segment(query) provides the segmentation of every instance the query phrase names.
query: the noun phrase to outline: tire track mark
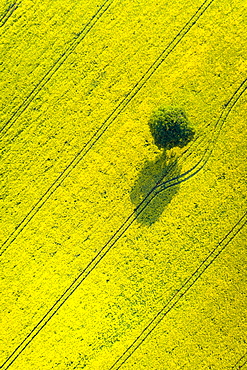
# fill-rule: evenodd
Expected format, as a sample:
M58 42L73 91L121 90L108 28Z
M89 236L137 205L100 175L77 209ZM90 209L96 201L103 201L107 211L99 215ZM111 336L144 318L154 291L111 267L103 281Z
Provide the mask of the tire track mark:
M13 13L18 7L21 4L16 2L12 4L11 4L6 10L0 19L0 27L3 27Z
M169 300L163 307L153 318L140 334L132 343L126 350L108 370L117 370L121 368L132 355L141 345L167 315L185 295L194 285L197 281L219 256L240 231L246 226L247 222L247 211L232 228L209 254L193 273L184 283L173 295ZM240 369L244 364L237 368L233 369Z
M129 228L139 215L148 205L152 200L161 190L155 191L160 184L154 187L146 197L114 233L107 242L87 265L56 301L53 305L24 339L16 348L3 364L1 368L5 370L9 368L12 364L39 333L46 325L75 291L83 282L86 278L97 266L121 237ZM240 92L240 87L245 85L242 83L238 89L234 93L231 98L232 106L228 105L228 112L226 115L227 117L230 111L242 94ZM180 181L176 176L174 185L169 179L167 182L168 184L166 188L173 186L181 182L186 181L182 178ZM239 96L237 100L232 98L235 96ZM185 173L188 174L189 170ZM198 173L197 170L194 174ZM189 178L192 176L190 173ZM223 108L224 111L227 108Z
M247 366L247 351L235 364L235 365L230 368L233 370L237 370L242 369L246 364Z
M2 255L17 237L33 218L36 214L56 190L85 156L101 137L119 115L137 94L169 55L179 43L186 35L192 27L199 19L213 2L215 0L205 0L195 13L175 37L162 52L152 65L148 69L134 86L127 94L107 118L79 152L75 156L72 160L60 174L58 177L39 199L32 208L22 220L15 228L15 229L7 238L3 243L2 246L0 255Z
M187 171L180 175L163 183L157 184L156 189L158 189L158 193L170 187L181 183L187 180L198 173L207 163L211 155L224 124L227 118L235 105L245 92L247 88L247 77L235 91L232 96L229 100L224 106L219 118L214 126L214 131L210 140L200 160L191 168Z
M84 27L77 35L77 36L72 43L60 56L57 60L41 79L33 89L19 106L16 110L8 120L2 127L0 131L4 136L7 132L13 125L21 115L28 107L33 100L47 83L48 83L53 76L68 58L76 48L86 36L108 9L114 0L106 0L99 8L95 14L91 18Z

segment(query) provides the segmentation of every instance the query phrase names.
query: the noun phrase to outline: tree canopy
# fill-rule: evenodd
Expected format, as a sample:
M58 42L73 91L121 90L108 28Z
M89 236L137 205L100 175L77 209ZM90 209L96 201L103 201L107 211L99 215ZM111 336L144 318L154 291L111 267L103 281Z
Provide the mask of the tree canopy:
M151 133L158 148L170 149L174 147L179 147L181 148L185 146L193 139L195 132L190 126L190 124L186 114L184 110L180 108L172 107L160 107L153 113L148 123L150 128Z

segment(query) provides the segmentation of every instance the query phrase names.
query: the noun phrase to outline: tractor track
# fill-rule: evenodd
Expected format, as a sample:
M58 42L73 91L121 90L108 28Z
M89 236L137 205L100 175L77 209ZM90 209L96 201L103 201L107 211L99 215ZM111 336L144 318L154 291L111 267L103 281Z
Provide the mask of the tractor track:
M238 370L242 369L246 364L247 366L247 352L242 356L241 357L230 369L233 370Z
M74 157L71 161L35 204L22 220L9 235L2 245L0 255L2 255L34 217L37 213L57 189L91 149L95 145L105 132L146 83L174 49L182 40L196 22L197 22L214 0L205 0L203 3L189 20L162 52L147 70L140 79L123 99L106 119L78 153Z
M28 107L34 99L44 87L51 79L53 76L64 63L90 31L101 17L103 16L113 2L113 0L106 0L99 8L83 28L77 35L77 36L71 44L60 56L36 85L19 106L16 110L2 127L1 126L0 132L3 137L7 132L13 125L21 115Z
M192 276L188 277L181 287L177 290L175 292L168 301L162 308L150 321L142 331L136 338L132 343L126 350L108 370L116 370L120 369L133 354L156 328L167 315L194 285L197 281L219 256L225 249L228 245L238 234L246 225L247 221L247 211L223 238L191 275ZM238 369L242 368L247 361L244 355L240 360L233 369Z
M13 13L18 7L21 4L16 2L12 4L8 7L0 18L0 27L3 27L6 23Z
M157 194L164 190L187 180L199 172L208 161L208 153L211 154L223 124L231 111L237 102L243 94L247 87L247 80L244 80L233 94L227 105L223 109L218 120L214 126L215 130L209 143L201 159L188 171L181 175L167 181L162 182L162 178L133 212L129 216L115 232L104 246L99 251L68 287L60 296L37 324L16 348L3 364L1 368L5 370L9 368L12 364L32 341L46 325L75 291L79 288L88 275L92 272L113 247L122 236L124 234ZM238 232L243 228L246 223L246 213L204 261L196 271L193 276L196 277L191 285L188 285L191 281L192 277L188 278L188 284L186 282L181 289L185 289L185 293L181 293L181 298L186 292L196 281L215 259ZM232 238L232 233L234 232L238 225L240 225L240 227ZM165 307L159 315L159 320L164 311ZM222 243L227 239L227 244L225 244L221 247ZM174 304L172 300L172 307L177 303L176 299ZM113 366L119 366L116 362ZM188 155L188 150L184 153ZM202 159L204 159L204 164L202 163ZM201 271L201 265L203 270ZM128 353L127 357L130 357ZM228 242L228 237L230 238Z

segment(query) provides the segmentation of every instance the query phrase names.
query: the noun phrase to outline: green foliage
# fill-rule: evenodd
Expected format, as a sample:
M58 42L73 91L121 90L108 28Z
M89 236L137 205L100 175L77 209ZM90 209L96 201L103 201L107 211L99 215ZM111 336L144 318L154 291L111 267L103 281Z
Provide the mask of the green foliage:
M195 133L190 126L188 119L184 110L180 108L172 107L161 107L153 113L148 123L150 128L151 133L158 148L170 149L174 147L179 147L181 148L187 145L193 138Z

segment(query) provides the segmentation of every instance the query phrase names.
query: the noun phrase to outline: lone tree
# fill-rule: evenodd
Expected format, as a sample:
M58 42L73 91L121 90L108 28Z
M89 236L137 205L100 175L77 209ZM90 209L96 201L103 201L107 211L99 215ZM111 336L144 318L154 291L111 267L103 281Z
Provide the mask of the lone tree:
M183 109L174 107L161 107L153 113L148 123L150 128L151 133L158 148L170 149L174 147L179 147L181 148L187 145L194 137L195 133L191 127L185 112Z

